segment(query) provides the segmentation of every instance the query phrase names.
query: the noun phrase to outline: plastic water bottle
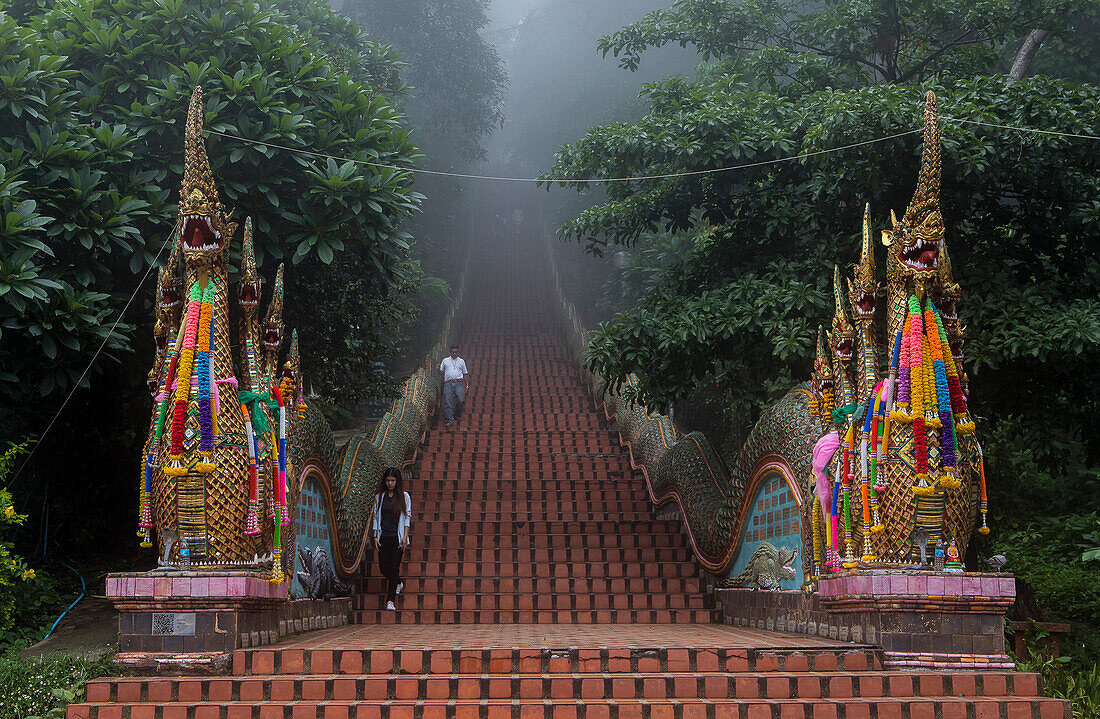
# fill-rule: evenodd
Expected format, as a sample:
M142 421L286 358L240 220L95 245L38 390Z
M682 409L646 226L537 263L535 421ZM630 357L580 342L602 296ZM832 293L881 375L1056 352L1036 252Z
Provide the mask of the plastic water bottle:
M186 539L181 537L180 542L180 551L179 549L180 559L179 566L182 571L190 571L190 561L188 544Z

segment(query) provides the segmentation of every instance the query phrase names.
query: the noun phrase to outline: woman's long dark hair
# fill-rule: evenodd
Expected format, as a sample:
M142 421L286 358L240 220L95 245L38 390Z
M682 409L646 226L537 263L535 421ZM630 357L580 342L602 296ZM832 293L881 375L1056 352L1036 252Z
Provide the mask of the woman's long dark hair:
M389 467L384 470L380 479L377 494L379 499L387 493L386 479L392 476L396 479L392 504L392 509L393 517L397 519L406 512L404 497L403 477L400 468L394 467Z

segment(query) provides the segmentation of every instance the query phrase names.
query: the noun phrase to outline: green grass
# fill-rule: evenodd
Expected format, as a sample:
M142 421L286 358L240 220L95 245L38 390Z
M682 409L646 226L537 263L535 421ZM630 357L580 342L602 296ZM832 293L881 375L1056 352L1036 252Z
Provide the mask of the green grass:
M67 704L83 701L86 683L89 679L117 673L112 656L91 660L66 656L57 656L45 658L24 658L13 651L0 656L0 719L43 719L64 718Z

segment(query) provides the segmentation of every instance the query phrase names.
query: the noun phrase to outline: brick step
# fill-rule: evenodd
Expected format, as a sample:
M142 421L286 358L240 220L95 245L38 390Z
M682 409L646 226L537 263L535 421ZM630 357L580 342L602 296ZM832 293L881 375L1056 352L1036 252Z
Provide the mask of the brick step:
M712 609L710 596L699 593L681 593L668 595L650 594L633 595L617 594L539 594L515 592L482 592L462 594L418 593L406 588L396 604L401 611L557 611L628 610L642 611L672 609ZM358 594L353 600L354 610L377 611L385 608L386 600L381 588L376 592Z
M575 564L568 562L551 565L534 565L526 563L472 562L426 562L418 560L414 551L404 563L404 573L411 576L446 577L501 577L610 578L623 577L630 578L634 577L671 578L697 576L698 570L693 562L661 562L647 565L637 564L612 566L608 565Z
M547 438L561 440L571 440L579 442L589 442L617 437L616 433L606 428L601 432L593 432L579 428L566 426L551 431L543 430L531 430L517 429L510 432L486 430L468 430L469 433L478 435L479 439L483 439L487 441L504 441L518 443L531 439L541 440ZM438 439L440 435L428 434L426 438L425 446ZM582 417L588 420L598 419L588 409ZM442 422L442 415L438 415L437 420Z
M452 490L436 487L430 479L423 480L423 486L416 488L422 506L432 501L450 500L468 502L477 502L491 499L501 502L522 502L528 505L558 504L581 505L601 500L631 502L644 498L648 501L648 494L644 488L632 482L605 482L605 486L584 490L572 490L567 482L560 482L560 487L550 487L543 489L509 489L506 481L494 480L482 487Z
M665 535L680 533L680 524L678 520L604 518L584 521L556 519L552 520L540 519L493 518L471 517L467 515L458 520L439 523L455 536L476 534L482 536L528 536L579 535L643 534L650 533ZM418 514L413 520L420 526L424 526L426 520Z
M462 443L460 455L451 454L446 448L426 445L422 448L420 455L422 463L433 463L460 458L470 461L486 462L490 461L527 462L545 463L556 462L606 461L610 462L628 459L626 451L620 446L563 445L550 442L540 442L532 441L523 444L506 446L467 441Z
M417 546L421 549L444 549L457 548L470 550L481 549L523 549L542 548L563 549L600 548L655 548L662 551L687 546L685 537L682 533L626 534L581 533L571 534L535 534L524 532L485 535L474 532L467 534L455 530L454 523L430 523L418 521L415 533Z
M535 432L545 431L558 432L566 429L608 432L607 421L600 415L593 412L583 415L548 412L542 413L510 413L478 414L475 409L463 414L458 420L456 425L449 430L444 427L444 421L441 414L436 424L430 427L432 433L454 432L460 434L467 431L484 432L510 432L514 431ZM432 436L433 441L438 439Z
M547 578L526 578L522 579L490 577L449 578L409 576L405 578L407 595L440 593L463 594L478 591L500 593L504 590L520 593L548 594L552 593L575 594L612 594L652 592L656 594L691 594L703 591L703 581L697 577L665 579L638 578L634 579L572 578L555 579ZM359 580L359 592L368 594L386 591L386 581L383 577L375 576Z
M418 465L405 474L406 483L417 491L418 496L425 497L435 493L441 496L453 496L463 493L473 496L497 496L501 493L513 495L550 494L560 498L563 492L577 492L583 494L606 491L645 493L646 489L641 479L635 475L614 477L596 477L591 475L562 482L523 475L514 475L510 479L485 478L479 479L476 485L472 487L469 479L462 480L427 473Z
M555 511L551 506L538 511L482 511L477 506L458 511L437 511L417 512L414 518L415 522L462 522L472 520L484 522L531 523L561 522L566 523L601 523L620 519L627 522L645 522L653 519L655 513L653 508L636 507L629 511L618 513L613 512L614 507L601 514L594 514L569 511Z
M512 516L517 522L537 520L554 521L600 521L610 519L621 514L633 519L643 519L654 515L653 505L647 501L624 500L605 508L590 502L575 504L547 504L543 506L520 503L498 502L494 503L460 500L448 503L436 499L431 504L422 502L419 510L414 506L414 521L441 521L460 520L472 517L483 518L489 521L498 518L505 520ZM604 511L597 515L590 513L594 505Z
M224 702L161 704L144 703L121 707L116 704L91 704L69 705L67 719L515 719L644 719L771 719L828 719L862 717L881 719L928 719L954 717L1033 719L1062 719L1068 715L1068 703L1058 699L960 698L941 696L900 699L886 698L832 699L754 699L710 700L704 699L544 700L540 698L521 700L359 700L331 701L304 700L255 705L251 702Z
M495 648L477 649L425 648L411 649L381 648L332 649L283 647L236 650L233 654L232 675L303 674L388 674L396 670L407 674L436 673L472 673L529 674L602 672L609 673L704 672L858 672L882 669L879 649L863 647L826 647L812 646L786 649L735 647L660 647L639 646L598 648Z
M609 480L633 478L632 470L626 457L604 460L544 461L536 460L496 460L488 459L477 461L459 455L449 458L441 458L421 463L418 476L430 478L434 476L451 477L456 473L501 480L519 475L534 479L546 480L558 484L563 490L572 479L592 478Z
M880 672L652 673L529 673L377 674L354 676L342 674L288 674L264 676L94 679L87 682L87 701L94 703L228 702L233 701L259 702L355 700L512 699L736 699L896 698L926 696L1038 698L1038 675L1021 673Z
M414 545L406 551L406 560L430 563L456 563L474 562L482 564L510 564L559 562L580 564L603 563L653 563L662 562L691 563L691 555L687 547L626 549L591 547L569 549L559 548L511 549L464 549L460 547L425 549Z
M536 481L544 483L550 487L558 487L563 494L568 492L572 483L586 478L598 480L609 484L633 482L638 481L632 470L627 463L616 469L587 470L515 467L508 466L492 467L456 462L423 469L415 470L415 476L428 487L432 481L450 480L469 485L473 482L480 484L507 483L515 479L531 482Z
M357 610L353 612L355 624L404 624L408 625L449 624L684 624L709 624L715 622L716 614L712 609L566 610L509 610L499 609L471 610L402 610L399 597L398 610Z

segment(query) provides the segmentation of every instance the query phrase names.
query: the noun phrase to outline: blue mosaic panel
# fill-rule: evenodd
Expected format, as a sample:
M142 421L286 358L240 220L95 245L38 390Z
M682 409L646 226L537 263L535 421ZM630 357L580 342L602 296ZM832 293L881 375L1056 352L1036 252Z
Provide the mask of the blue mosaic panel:
M311 478L307 478L298 499L297 530L296 542L299 549L304 548L313 550L321 546L331 561L333 554L329 518L323 495L318 486ZM298 572L304 571L300 554L295 557L294 575L290 589L291 595L296 598L306 598L306 592L298 578Z
M744 531L738 552L730 566L729 576L735 577L745 569L750 559L762 544L770 543L773 547L796 551L796 557L791 565L795 570L794 578L783 578L781 589L799 589L802 581L801 570L802 565L801 554L802 547L800 509L795 494L782 474L772 471L767 474L761 482L753 498L753 504L744 525Z

